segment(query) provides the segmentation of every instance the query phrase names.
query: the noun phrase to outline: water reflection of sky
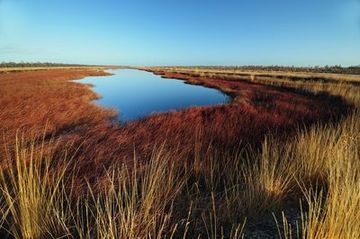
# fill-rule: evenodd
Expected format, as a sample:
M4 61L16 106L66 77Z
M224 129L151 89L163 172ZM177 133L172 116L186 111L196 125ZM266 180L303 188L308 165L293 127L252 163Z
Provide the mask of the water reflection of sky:
M120 113L120 121L125 122L146 116L154 112L161 112L170 110L187 108L193 106L198 106L218 104L229 101L229 97L217 90L194 85L184 84L184 82L179 80L165 79L148 72L143 71L126 69L127 70L111 70L114 75L103 77L87 77L79 82L94 84L94 90L103 97L96 102L100 105L117 109Z

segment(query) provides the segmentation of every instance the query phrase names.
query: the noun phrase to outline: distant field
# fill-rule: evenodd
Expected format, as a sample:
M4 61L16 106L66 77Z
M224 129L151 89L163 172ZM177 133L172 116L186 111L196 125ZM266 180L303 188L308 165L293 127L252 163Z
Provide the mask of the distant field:
M265 72L280 72L301 73L322 73L337 74L360 75L360 66L353 66L349 67L335 66L315 67L311 67L279 66L169 66L169 68L183 68L201 70L201 71L206 70L234 71L248 71L252 72L256 71Z
M4 146L0 150L0 236L12 235L16 238L56 238L69 236L76 238L218 238L273 238L360 238L360 129L360 76L346 74L278 71L189 67L144 67L140 68L168 78L182 79L189 83L218 89L232 97L233 101L225 105L198 107L173 112L161 113L125 124L118 124L112 119L117 112L102 108L90 102L98 97L89 86L73 81L88 76L100 76L108 74L103 70L111 67L86 67L61 66L57 67L30 67L0 68L0 137Z
M267 77L276 78L282 80L299 80L301 81L306 80L331 81L335 80L337 81L356 82L360 82L360 75L356 74L342 73L344 74L334 73L328 73L306 72L298 71L294 72L278 70L279 71L273 71L258 69L249 70L247 69L222 69L200 68L178 67L163 67L159 69L167 70L175 72L184 72L196 74L201 74L209 76L223 76L236 79L237 78L241 79L243 77Z

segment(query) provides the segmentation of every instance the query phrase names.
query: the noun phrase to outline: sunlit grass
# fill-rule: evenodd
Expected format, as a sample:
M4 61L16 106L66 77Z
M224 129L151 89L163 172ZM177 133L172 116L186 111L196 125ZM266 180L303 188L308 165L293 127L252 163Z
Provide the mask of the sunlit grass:
M15 238L42 238L51 235L56 235L67 234L67 228L66 228L63 214L67 212L65 210L64 192L64 174L68 165L65 155L64 161L60 162L54 162L52 152L45 152L44 145L44 140L40 146L36 142L26 143L21 137L17 137L16 140L15 152L6 159L6 163L0 173L0 186L2 203L1 216L3 223L2 229L6 231Z
M296 134L282 138L272 135L265 138L260 147L254 148L245 146L235 151L222 151L210 144L206 152L197 149L204 142L195 142L193 158L185 162L179 162L177 152L166 150L166 146L155 146L151 155L145 160L140 160L135 151L133 159L130 163L114 165L99 182L98 186L76 175L79 166L76 161L76 155L68 155L68 148L60 148L54 140L37 139L29 142L28 137L17 137L14 144L3 157L0 175L0 237L11 236L15 238L243 238L249 234L247 226L270 215L275 214L271 221L279 226L273 233L282 238L360 238L360 111L356 109L337 120L305 127L300 125ZM360 102L357 88L352 88L345 84L332 85L320 83L306 85L306 82L298 82L296 88L318 93L322 91L341 96L358 108ZM299 218L295 225L293 215L287 215L285 211L289 200L298 208ZM78 179L88 183L75 188ZM294 86L293 82L284 82L281 86ZM254 76L251 81L267 81ZM267 82L272 85L279 84L274 81Z
M198 155L196 168L175 164L175 156L159 147L155 150L148 163L138 163L135 156L133 165L125 165L109 170L102 190L93 191L91 184L87 187L85 196L76 200L68 186L74 176L64 175L68 173L69 161L65 157L55 163L51 150L46 150L43 143L24 144L21 139L17 139L15 155L7 160L8 164L1 170L1 203L2 233L11 235L17 238L73 237L86 238L167 238L198 235L207 238L240 238L244 236L244 228L248 217L255 219L264 213L281 210L284 201L294 192L303 192L303 203L302 218L297 229L286 222L286 214L280 230L283 237L298 234L303 238L357 238L359 230L358 211L360 200L359 169L359 133L358 110L338 124L320 125L300 133L292 140L284 144L274 139L267 139L259 152L247 149L228 155L211 150L205 155Z

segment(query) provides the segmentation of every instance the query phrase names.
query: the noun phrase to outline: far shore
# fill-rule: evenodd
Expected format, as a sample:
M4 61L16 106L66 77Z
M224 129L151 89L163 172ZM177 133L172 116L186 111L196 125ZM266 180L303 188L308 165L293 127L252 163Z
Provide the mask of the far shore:
M125 67L117 66L58 66L44 67L40 66L42 67L0 67L0 73L9 72L31 71L44 70L51 70L60 69L94 69L101 70L116 69L120 69Z

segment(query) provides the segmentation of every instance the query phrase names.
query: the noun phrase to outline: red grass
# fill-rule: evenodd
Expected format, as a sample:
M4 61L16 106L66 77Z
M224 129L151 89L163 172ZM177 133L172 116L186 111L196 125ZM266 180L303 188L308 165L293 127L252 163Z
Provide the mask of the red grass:
M299 122L308 124L320 120L325 120L332 116L337 115L346 109L345 105L340 99L327 96L304 95L269 86L245 82L203 78L196 78L181 74L166 73L164 77L184 79L193 84L199 84L219 89L232 95L234 99L232 103L217 106L199 107L173 112L157 114L146 118L123 125L105 123L94 125L66 137L66 141L70 140L79 143L83 143L78 156L81 166L81 174L99 181L99 175L103 175L103 170L117 164L132 162L135 150L139 160L146 160L155 146L165 144L165 148L174 153L179 161L193 161L195 153L204 152L211 145L219 151L236 149L247 144L257 147L268 133L275 133L281 135L286 132L295 131Z
M312 95L305 95L269 86L241 81L195 77L184 74L176 74L169 72L155 72L166 77L183 79L192 84L199 84L219 89L233 96L233 102L225 105L202 107L196 107L180 111L158 114L123 125L110 123L108 119L113 113L88 102L98 97L95 93L90 90L88 86L68 81L91 75L104 75L105 73L90 69L62 69L60 70L45 70L0 74L0 104L2 108L0 115L2 138L7 142L13 142L16 130L31 131L36 135L42 134L45 123L48 125L46 133L59 135L64 143L73 142L76 146L81 145L77 155L82 175L96 179L105 172L103 170L119 163L132 162L133 155L135 150L139 159L146 160L156 145L165 144L166 149L171 150L178 155L177 160L182 161L192 161L196 153L205 152L210 145L220 151L224 149L231 150L247 144L258 146L266 134L286 132L296 129L297 123L309 123L319 120L326 119L344 110L344 104L339 99Z
M0 127L1 139L6 138L5 141L14 142L16 131L27 132L31 131L34 135L38 135L44 132L45 125L47 125L47 133L60 133L61 131L71 129L79 125L98 121L110 116L112 114L109 110L102 109L88 102L98 97L88 86L69 81L89 76L107 75L107 73L93 69L58 69L31 71L26 71L10 73L0 73Z

